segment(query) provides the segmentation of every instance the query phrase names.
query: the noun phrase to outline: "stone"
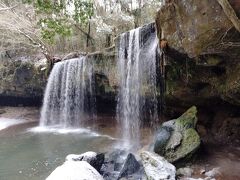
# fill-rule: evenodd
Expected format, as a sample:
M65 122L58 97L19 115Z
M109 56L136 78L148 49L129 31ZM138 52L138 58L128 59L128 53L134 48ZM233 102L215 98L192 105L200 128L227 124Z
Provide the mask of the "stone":
M226 16L221 7L216 1L206 0L202 0L200 4L198 0L187 1L183 0L172 0L171 2L167 3L162 7L158 13L156 21L157 27L159 31L158 34L163 36L168 40L168 44L175 49L180 52L186 54L190 57L195 57L201 53L206 52L210 49L208 47L209 43L214 43L217 37L221 37L232 25Z
M111 152L108 152L105 156L105 160L102 166L101 171L103 176L105 180L109 180L116 179L119 177L120 171L124 163L125 158L127 154L128 153L124 150L118 149L115 150Z
M187 167L183 168L179 168L177 171L177 175L180 176L191 177L193 173L193 169L189 168L190 167Z
M16 106L20 104L31 106L34 105L41 105L42 98L47 80L46 76L44 71L39 70L43 67L35 66L35 62L31 61L22 61L19 60L15 61L0 61L0 96L1 102L0 100L0 105L7 106Z
M174 149L179 145L181 144L182 138L183 138L181 133L176 131L174 131L171 136L171 138L170 138L166 147L166 150L173 149Z
M164 149L171 135L171 130L172 132L171 128L164 126L160 128L157 132L157 134L154 141L154 152L158 153L159 154L163 154L165 149Z
M216 176L221 175L220 170L220 169L218 166L217 168L213 168L213 169L205 173L205 174L207 177L211 177L212 178Z
M217 180L214 178L205 177L207 178L202 179L204 178L196 178L198 179L194 178L184 178L181 180Z
M93 168L90 164L85 161L74 161L68 160L62 165L56 168L46 179L47 180L103 180L103 177L99 174L97 170Z
M66 161L84 161L88 162L91 166L93 166L99 173L101 168L103 163L104 163L104 154L100 153L101 154L97 154L96 152L92 152L90 151L79 155L73 154L71 154L66 157Z
M147 177L147 179L154 180L175 180L176 170L175 166L171 164L163 157L162 157L155 153L147 151L144 151L140 152L140 157L141 157L145 173Z
M233 44L227 47L228 42L240 42L239 32L234 27L232 23L226 15L222 8L216 0L193 0L189 1L183 0L172 0L165 3L160 9L157 14L156 21L156 25L159 39L166 39L168 43L168 49L166 53L168 61L168 69L166 83L166 88L165 98L166 104L171 104L171 108L182 106L186 106L194 104L204 107L205 109L214 110L223 101L233 105L240 106L240 65L239 61L240 53L240 47ZM239 17L239 0L229 0L229 2ZM186 75L186 83L182 83ZM180 69L181 73L177 73Z
M131 153L129 153L121 170L119 175L118 179L125 177L129 177L128 176L133 174L137 172L140 168L140 164L139 163L136 159L134 155Z
M200 174L203 174L207 171L205 169L201 169L200 172Z
M155 152L160 155L165 157L168 161L172 163L173 162L181 161L186 159L196 152L196 151L200 146L200 138L196 130L195 131L197 120L197 110L195 106L189 108L185 113L178 118L164 123L162 125L156 136L154 143L154 152Z
M3 114L7 112L3 109L0 109L0 114Z

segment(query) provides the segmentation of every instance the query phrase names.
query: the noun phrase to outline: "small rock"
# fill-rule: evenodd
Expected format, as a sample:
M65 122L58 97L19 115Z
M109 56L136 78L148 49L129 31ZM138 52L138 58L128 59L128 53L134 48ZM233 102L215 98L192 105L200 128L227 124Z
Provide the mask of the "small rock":
M187 167L183 168L179 168L177 171L177 175L180 176L191 177L193 173L193 169L189 168L190 167Z
M203 174L207 171L205 169L201 169L200 172L200 174Z
M85 161L66 161L64 164L56 168L46 179L47 180L103 180L103 177L98 173L96 169L93 168L90 164Z
M220 170L220 169L218 166L217 168L213 168L213 169L205 173L206 176L210 177L214 177L218 175L221 175Z
M203 179L201 178L196 178L198 179L194 178L184 178L181 180L217 180L215 178L211 178L207 177Z
M3 109L0 109L0 114L3 114L7 112Z
M92 166L99 172L100 172L100 170L104 161L104 154L100 153L100 154L95 153L97 152L92 152L90 151L79 155L73 154L71 154L66 157L66 161L85 161L87 162Z
M135 173L140 169L140 165L138 161L136 160L135 156L131 153L129 154L128 155L124 164L123 167L120 172L118 180L119 179L125 177L126 177Z
M146 151L142 151L140 154L142 161L145 173L147 177L147 179L156 180L175 180L176 170L176 168L166 160L162 157L155 153L150 152Z
M113 151L106 154L105 156L105 160L102 166L101 171L105 180L114 180L118 178L119 176L120 171L124 163L125 158L127 153L126 152L125 150L124 150L117 149Z

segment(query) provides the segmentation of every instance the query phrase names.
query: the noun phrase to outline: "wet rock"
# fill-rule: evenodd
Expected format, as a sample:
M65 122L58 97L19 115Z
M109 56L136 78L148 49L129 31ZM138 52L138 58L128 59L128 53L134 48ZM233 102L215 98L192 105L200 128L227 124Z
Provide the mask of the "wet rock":
M186 159L189 157L199 148L200 144L200 138L198 134L194 128L196 127L197 119L197 115L196 117L197 110L195 106L194 106L189 109L181 116L175 120L173 120L163 123L160 129L160 130L156 136L154 143L154 152L158 153L159 155L163 156L170 162L175 162ZM164 134L165 136L161 135Z
M198 179L194 178L184 178L181 180L217 180L214 178L205 177L207 178L202 179L204 178L196 178Z
M104 162L104 155L103 153L97 154L96 152L92 152L90 151L79 155L73 154L71 154L66 157L66 161L85 161L87 162L96 169L96 170L100 172L101 167Z
M163 154L164 152L164 148L166 145L171 135L172 128L167 126L164 126L160 128L157 133L155 140L154 148L154 152L158 153L159 154Z
M3 114L7 112L3 109L0 109L0 114Z
M146 151L142 151L140 154L142 161L145 173L147 177L147 179L156 180L175 180L176 168L171 164L164 158L155 153L150 152Z
M200 174L203 174L207 171L205 169L201 169L200 172Z
M143 167L141 163L142 162L137 161L137 160L133 154L129 153L129 154L124 150L116 149L118 150L115 150L106 154L105 157L106 157L103 165L101 169L101 173L103 176L105 180L109 180L126 179L130 180L141 179L144 177Z
M131 153L129 154L128 155L122 168L119 175L118 179L125 177L129 177L128 176L133 174L137 172L140 168L140 164L139 163L136 159L135 156Z
M93 168L90 164L85 161L66 161L64 164L56 168L46 179L47 180L103 180L103 177L98 173L96 169Z
M213 168L213 169L205 173L206 176L209 177L214 177L220 175L221 175L220 170L220 169L218 166L217 168Z
M125 158L127 154L128 153L124 150L117 149L113 151L106 154L105 156L105 160L102 166L101 171L102 174L105 180L113 180L118 178L120 173L120 171L124 163Z
M193 169L189 168L190 167L187 167L183 168L179 168L177 171L177 175L180 176L191 177L193 173Z

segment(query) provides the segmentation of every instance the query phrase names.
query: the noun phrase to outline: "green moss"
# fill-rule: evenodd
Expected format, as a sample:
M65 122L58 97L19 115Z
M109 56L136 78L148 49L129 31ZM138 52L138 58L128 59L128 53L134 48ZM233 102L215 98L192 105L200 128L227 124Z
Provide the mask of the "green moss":
M171 150L166 152L164 156L169 162L173 162L178 161L186 157L189 157L199 148L200 144L200 138L198 134L195 129L191 128L188 129L184 131L184 132L182 141L180 146L175 150Z
M185 129L191 128L195 128L197 122L197 118L196 113L197 115L197 110L196 106L192 106L192 107L188 109L185 113L176 120L176 126L177 130L181 131Z

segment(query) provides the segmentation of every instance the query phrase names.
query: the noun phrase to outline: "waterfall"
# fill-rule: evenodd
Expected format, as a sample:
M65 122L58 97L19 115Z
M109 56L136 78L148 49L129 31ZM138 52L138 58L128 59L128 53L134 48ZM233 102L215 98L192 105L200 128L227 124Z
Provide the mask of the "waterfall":
M55 64L51 72L47 85L44 96L44 100L42 109L41 114L40 122L40 126L57 126L61 128L78 127L82 125L86 121L94 117L94 105L95 100L93 94L94 87L93 86L93 68L91 62L85 57L79 57L81 58L72 59L61 62Z
M156 60L159 52L158 49L158 38L157 40L155 25L151 24L140 28L135 29L121 35L118 50L118 60L117 67L118 65L119 82L120 80L119 88L117 110L117 118L121 125L122 129L122 133L124 141L124 147L130 148L139 146L140 138L140 127L143 120L146 115L149 119L148 120L153 122L158 119L157 114L156 80Z

